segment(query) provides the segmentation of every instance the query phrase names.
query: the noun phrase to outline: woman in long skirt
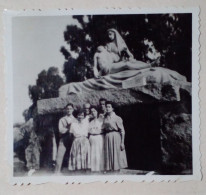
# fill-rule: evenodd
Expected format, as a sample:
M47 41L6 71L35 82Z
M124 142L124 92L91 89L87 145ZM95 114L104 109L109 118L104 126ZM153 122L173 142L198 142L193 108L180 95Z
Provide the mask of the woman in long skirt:
M104 171L104 137L102 131L102 125L103 121L102 120L98 118L98 114L97 109L96 107L91 107L91 111L92 119L90 122L89 127L89 138L91 150L91 171L100 172L100 171Z
M90 158L91 160L90 151L90 144L88 138L88 120L83 119L85 118L84 112L83 110L79 110L77 116L78 122L73 123L71 124L70 133L73 133L74 137L74 141L73 142L70 153L68 169L71 170L86 170L90 169Z
M103 126L103 128L106 134L105 137L105 170L108 171L117 171L121 169L122 168L126 168L127 166L127 160L126 155L124 142L125 132L123 125L123 121L122 121L121 117L117 116L113 110L113 103L111 102L107 102L106 104L107 114L104 119Z

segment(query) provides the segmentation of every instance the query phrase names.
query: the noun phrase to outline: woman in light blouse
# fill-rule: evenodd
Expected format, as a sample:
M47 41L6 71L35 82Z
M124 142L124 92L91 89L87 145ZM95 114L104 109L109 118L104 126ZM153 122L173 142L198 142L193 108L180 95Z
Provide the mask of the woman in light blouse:
M84 120L85 117L84 110L78 110L77 117L77 119L78 121L71 124L70 131L74 136L74 140L72 145L70 153L68 169L71 170L86 170L90 169L90 162L91 158L90 153L90 144L88 138L88 130L89 124L88 120Z
M104 119L103 126L103 128L106 134L105 137L105 170L108 171L117 171L121 169L122 168L126 168L127 166L127 161L125 149L124 140L125 136L125 132L122 119L118 116L115 113L113 109L113 103L111 102L106 102L106 105L107 113Z
M91 171L100 172L100 171L104 171L104 136L102 130L102 126L103 122L101 118L98 118L98 115L97 108L93 106L92 105L91 110L92 120L90 121L89 128L89 137L91 152Z

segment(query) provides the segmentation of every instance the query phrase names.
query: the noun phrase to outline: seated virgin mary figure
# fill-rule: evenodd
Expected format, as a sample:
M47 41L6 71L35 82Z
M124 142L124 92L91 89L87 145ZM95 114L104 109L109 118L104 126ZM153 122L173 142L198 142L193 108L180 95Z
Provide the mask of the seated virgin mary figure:
M119 33L114 29L110 29L106 32L108 32L108 37L110 41L111 42L107 43L105 47L101 46L98 47L96 52L94 56L94 76L97 78L110 74L112 74L126 70L138 70L151 67L150 64L135 60L132 54L129 50L125 42Z

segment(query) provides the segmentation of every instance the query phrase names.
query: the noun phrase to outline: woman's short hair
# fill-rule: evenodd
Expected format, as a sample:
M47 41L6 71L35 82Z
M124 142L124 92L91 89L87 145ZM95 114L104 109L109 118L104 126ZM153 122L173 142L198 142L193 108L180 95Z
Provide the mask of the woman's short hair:
M103 110L101 110L98 112L98 116L103 115L105 114Z
M106 102L108 101L104 98L100 98L99 101L100 102L105 101Z
M105 105L111 104L110 105L112 106L113 109L115 107L114 103L111 101L106 101Z
M92 105L90 108L90 112L93 108L94 109L98 112L98 108L96 106Z
M64 107L65 109L69 106L71 106L73 109L74 107L72 103L69 103Z
M76 110L76 116L83 114L84 114L85 117L85 114L84 109L80 108Z

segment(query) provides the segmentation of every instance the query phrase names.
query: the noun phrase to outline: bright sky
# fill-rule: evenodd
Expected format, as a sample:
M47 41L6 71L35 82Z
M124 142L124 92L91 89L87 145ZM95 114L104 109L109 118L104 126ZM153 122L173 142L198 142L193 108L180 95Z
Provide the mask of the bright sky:
M64 61L64 57L59 51L61 47L66 45L63 34L66 29L67 25L78 24L77 20L75 20L70 16L41 16L39 17L17 17L13 19L12 34L13 70L14 104L14 123L19 122L24 122L24 119L22 115L23 111L29 107L32 103L29 98L28 91L28 86L36 83L37 76L43 69L47 70L49 67L54 66L59 68L59 72L62 73L62 70Z

